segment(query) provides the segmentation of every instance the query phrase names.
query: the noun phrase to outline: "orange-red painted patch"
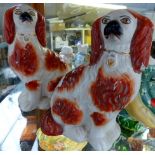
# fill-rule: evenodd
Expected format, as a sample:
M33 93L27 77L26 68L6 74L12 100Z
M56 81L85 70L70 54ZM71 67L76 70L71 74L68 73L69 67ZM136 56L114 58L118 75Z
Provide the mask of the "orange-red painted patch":
M38 18L37 21L35 28L36 33L38 40L43 47L46 47L46 31L45 18L42 14L38 12L37 15Z
M39 64L35 48L31 43L27 43L25 46L21 45L19 41L16 41L15 46L13 52L13 53L9 58L9 64L17 71L21 73L26 76L32 76L38 69Z
M47 90L50 92L54 91L55 88L58 84L62 77L59 77L57 78L53 80L52 80L48 83Z
M55 53L48 50L45 56L45 65L47 70L49 71L56 70L65 71L67 69L67 65L63 62L60 60L60 59Z
M37 90L40 84L39 83L37 80L33 80L35 81L31 81L25 84L25 85L29 90L33 91Z
M102 56L105 49L104 45L104 41L102 37L101 28L101 21L103 17L98 18L95 22L93 22L91 33L91 47L92 51L90 57L90 65L94 65L95 64L100 60L101 56Z
M134 84L133 80L131 80L129 75L125 74L123 74L118 77L106 77L105 78L104 73L101 68L100 68L98 72L97 78L95 82L92 83L90 91L91 95L91 96L96 107L97 107L102 111L104 111L109 112L123 109L128 102L129 102L134 90Z
M143 16L133 11L129 10L128 11L138 20L136 30L132 39L130 47L130 53L132 65L134 71L140 73L142 71L141 68L143 66L147 67L149 63L150 53L152 45L152 40L154 25L150 19L149 21L149 18Z
M51 116L51 112L49 109L41 118L40 126L43 133L49 136L55 136L63 134L63 127L62 129L61 125L54 121L52 114Z
M59 92L60 91L67 90L70 91L68 90L73 90L75 87L80 81L80 80L82 77L84 70L85 67L83 66L79 66L79 67L72 71L66 74L65 78L64 78L62 83L60 87L58 87Z
M155 98L152 98L151 101L151 106L154 107L155 107Z
M91 114L92 119L95 125L97 126L101 126L107 123L107 118L102 114L98 112L95 112Z
M4 36L6 40L7 43L11 44L13 42L15 35L15 26L13 18L13 12L15 8L15 6L11 8L6 11L3 18L4 18L4 27L3 25L4 31Z
M52 108L52 112L53 112L59 116L60 116L61 119L64 123L74 125L78 125L82 120L83 116L83 112L78 108L77 103L64 98L57 98L54 103Z

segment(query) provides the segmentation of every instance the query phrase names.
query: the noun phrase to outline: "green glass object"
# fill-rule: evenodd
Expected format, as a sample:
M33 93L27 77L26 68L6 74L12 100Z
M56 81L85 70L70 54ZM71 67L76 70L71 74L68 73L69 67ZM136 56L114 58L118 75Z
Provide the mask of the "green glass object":
M121 135L118 140L114 143L112 149L110 150L123 151L130 151L131 150L130 145L127 141L127 138Z
M134 118L130 117L126 111L127 110L122 110L117 117L117 122L120 126L121 130L121 134L119 138L113 145L113 150L122 151L130 151L131 149L131 147L127 140L130 137L135 134L140 133L145 129L143 125L144 124L141 124L138 120L137 122Z
M142 100L146 107L149 108L155 115L155 65L149 65L142 74L142 80L141 84L140 93Z
M130 117L126 111L127 110L122 110L119 114L116 120L117 120L117 121L121 128L122 135L126 137L129 137L136 132L138 132L142 130L143 130L144 126L138 121L137 122L134 118Z

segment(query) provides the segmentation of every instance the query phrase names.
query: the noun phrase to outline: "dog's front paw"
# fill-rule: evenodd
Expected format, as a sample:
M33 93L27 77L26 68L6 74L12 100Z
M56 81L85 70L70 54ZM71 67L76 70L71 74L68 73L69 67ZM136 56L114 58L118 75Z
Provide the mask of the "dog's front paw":
M87 140L87 133L83 127L81 126L65 126L64 129L63 135L77 142L83 142Z
M92 138L94 139L89 140L89 142L95 150L100 151L105 151L109 150L112 146L112 144L108 144L110 143L106 144L106 140L103 138Z

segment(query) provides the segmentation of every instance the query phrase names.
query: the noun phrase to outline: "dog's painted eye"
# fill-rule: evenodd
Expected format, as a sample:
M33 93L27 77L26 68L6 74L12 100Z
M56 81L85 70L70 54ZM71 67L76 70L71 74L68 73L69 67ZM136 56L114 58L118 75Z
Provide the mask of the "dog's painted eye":
M16 15L20 15L22 12L20 9L16 9L15 12Z
M35 13L32 11L31 11L28 13L32 16L35 16Z
M120 21L124 24L130 24L131 22L131 20L129 18L125 17L126 18L122 18Z
M107 18L103 18L102 21L103 24L106 24L111 20Z

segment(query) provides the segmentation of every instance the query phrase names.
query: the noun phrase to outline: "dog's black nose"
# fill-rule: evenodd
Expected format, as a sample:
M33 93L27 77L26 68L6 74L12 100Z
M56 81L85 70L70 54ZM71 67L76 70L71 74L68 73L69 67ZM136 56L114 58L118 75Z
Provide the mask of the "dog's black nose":
M122 34L122 29L118 21L114 20L110 21L105 27L104 32L105 37L108 39L109 35L113 34L114 35L118 37Z
M20 16L19 18L21 18L19 19L23 21L21 22L28 21L30 22L33 21L33 19L29 13L27 12L23 12Z

